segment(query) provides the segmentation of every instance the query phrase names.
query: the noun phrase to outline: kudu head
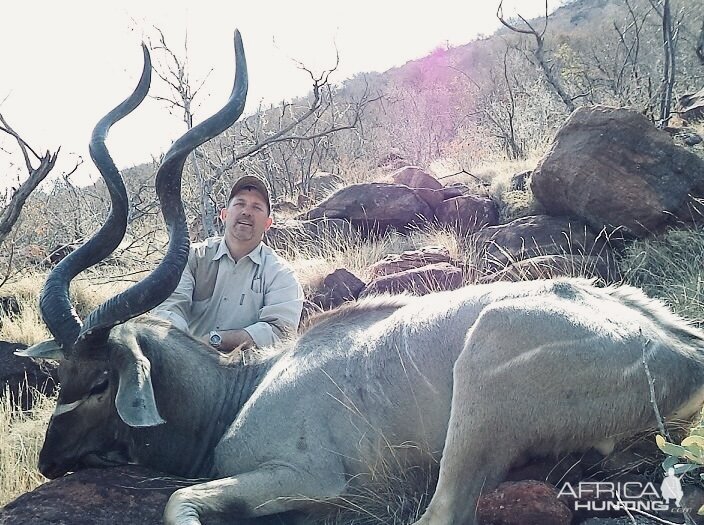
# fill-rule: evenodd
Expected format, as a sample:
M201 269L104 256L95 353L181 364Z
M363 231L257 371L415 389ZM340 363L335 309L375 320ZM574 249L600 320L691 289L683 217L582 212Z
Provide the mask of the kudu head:
M240 116L244 108L248 85L246 63L240 33L235 31L236 75L232 92L226 105L218 112L180 137L165 155L157 171L155 187L169 235L168 250L162 261L146 278L97 307L83 322L71 304L68 285L75 276L109 256L123 239L127 227L128 201L124 183L105 145L106 136L111 126L134 110L144 99L150 86L151 64L148 49L144 47L144 68L138 86L129 97L99 121L93 132L90 145L90 154L106 183L112 203L111 211L104 225L83 245L60 262L48 276L40 297L40 313L54 338L17 353L22 356L59 360L60 391L56 410L52 416L40 456L40 471L48 477L56 477L85 466L99 466L126 462L125 445L120 438L129 427L149 427L163 423L156 404L150 374L150 362L142 352L137 331L132 326L119 326L127 321L148 311L165 300L176 287L188 259L189 241L186 220L180 196L182 171L187 157L195 148L229 128Z

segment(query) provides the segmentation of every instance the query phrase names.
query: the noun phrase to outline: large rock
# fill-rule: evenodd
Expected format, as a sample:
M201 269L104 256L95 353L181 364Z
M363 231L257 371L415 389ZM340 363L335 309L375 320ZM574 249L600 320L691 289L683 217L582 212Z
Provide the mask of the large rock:
M14 350L27 348L25 344L0 341L0 397L8 392L12 404L20 407L24 410L28 410L32 407L34 400L34 390L47 395L53 395L58 381L56 372L58 365L50 361L41 361L14 355Z
M487 275L503 270L518 261L538 256L559 255L598 256L611 264L613 256L605 234L596 235L582 222L565 218L538 215L520 218L503 225L486 227L471 237L479 254L479 266L483 274Z
M436 291L457 289L463 285L463 273L461 269L446 263L437 263L424 266L420 268L415 268L376 278L368 284L359 297L389 293L393 294L407 292L416 295L423 295Z
M48 482L31 492L19 497L0 510L0 525L113 525L117 524L142 525L161 525L163 512L169 497L176 489L197 483L193 480L172 477L140 467L131 466L105 469L88 469ZM279 517L261 520L238 520L237 523L255 525L286 525L285 521ZM209 525L228 525L232 520L211 518L203 522Z
M572 512L563 502L558 499L558 491L551 485L537 481L522 481L518 482L505 482L501 484L494 490L480 497L477 509L477 521L482 525L569 525L572 518Z
M508 281L519 281L541 279L548 279L558 277L574 277L597 278L606 283L615 283L621 281L621 275L613 257L602 258L598 256L565 254L563 255L548 255L533 257L517 261L504 269L481 278L481 282Z
M373 264L369 268L369 272L372 277L379 277L408 270L414 268L419 268L430 264L443 263L448 263L452 265L460 264L457 261L453 260L447 248L443 246L426 246L416 250L408 250L398 254L392 253L385 256L379 261Z
M397 184L402 184L414 188L425 188L433 190L438 190L443 188L443 185L434 177L421 168L416 166L404 166L390 175L391 180Z
M444 201L435 208L435 215L437 222L456 228L460 232L464 234L473 233L488 225L497 225L499 222L499 211L497 206L490 198L468 195L455 197Z
M357 299L359 295L365 286L364 282L346 269L338 269L333 272L324 278L321 288L314 293L311 298L312 302L324 309L330 309L339 306L345 302Z
M641 114L634 111L597 106L580 108L573 113L558 132L550 149L540 161L531 178L532 191L549 215L580 217L596 231L606 228L624 227L626 232L639 237L662 230L676 220L690 220L694 197L704 195L704 162L693 153L675 145L667 133L657 129Z
M409 186L376 182L350 185L339 190L321 202L307 213L307 219L345 219L366 231L383 232L391 228L402 230L410 225L423 223L433 216L433 211L427 203Z

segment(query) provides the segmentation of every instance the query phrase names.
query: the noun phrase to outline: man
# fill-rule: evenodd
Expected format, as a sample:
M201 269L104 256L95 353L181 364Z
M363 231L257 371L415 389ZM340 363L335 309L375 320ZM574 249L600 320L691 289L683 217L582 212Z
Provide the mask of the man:
M177 288L167 300L155 309L154 314L170 321L179 328L207 341L215 348L228 353L238 347L262 347L272 345L288 334L295 333L300 319L303 302L302 288L292 268L269 247L262 242L264 234L272 224L270 199L267 184L260 178L253 176L243 176L232 187L226 209L222 209L220 216L224 224L224 235L191 246L188 262Z

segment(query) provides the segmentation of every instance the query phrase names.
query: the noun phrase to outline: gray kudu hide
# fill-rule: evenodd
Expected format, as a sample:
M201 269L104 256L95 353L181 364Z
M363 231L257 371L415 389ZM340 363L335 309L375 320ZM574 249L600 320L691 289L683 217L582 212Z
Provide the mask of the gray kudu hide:
M78 273L107 257L120 243L127 225L127 198L123 182L104 144L110 126L139 106L149 87L151 66L146 48L144 72L134 93L99 122L92 137L90 151L110 190L112 211L104 226L84 245L61 262L48 277L40 298L42 315L54 338L20 352L25 356L58 359L61 389L40 456L39 469L51 479L82 468L134 463L176 475L209 480L174 492L165 509L164 522L170 525L195 525L213 513L246 519L296 510L307 516L326 510L343 496L370 485L379 465L426 465L439 462L439 479L434 497L417 525L473 524L479 494L496 486L512 463L524 455L599 448L608 452L616 441L656 424L654 405L666 416L690 417L704 401L704 334L631 286L599 288L584 280L566 279L480 285L419 297L382 297L366 299L320 316L296 339L234 359L166 323L144 314L170 296L187 261L189 242L179 189L184 161L193 149L233 125L243 110L247 89L246 61L239 32L235 33L236 76L232 95L223 109L175 141L156 173L156 188L170 236L167 255L147 278L96 308L83 322L72 308L68 284ZM646 362L655 392L652 401Z

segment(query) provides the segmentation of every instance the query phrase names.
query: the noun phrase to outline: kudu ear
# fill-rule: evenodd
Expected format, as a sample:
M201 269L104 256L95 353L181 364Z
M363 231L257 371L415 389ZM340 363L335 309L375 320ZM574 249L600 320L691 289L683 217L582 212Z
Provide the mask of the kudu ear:
M21 357L27 357L41 359L49 359L61 361L65 359L65 355L62 348L54 339L50 339L21 350L15 350L14 354Z
M132 427L146 427L159 425L165 423L159 413L156 405L150 373L151 365L148 359L142 352L135 337L127 337L123 336L110 345L110 363L118 373L119 379L118 389L115 402L117 411L121 419L128 425Z

